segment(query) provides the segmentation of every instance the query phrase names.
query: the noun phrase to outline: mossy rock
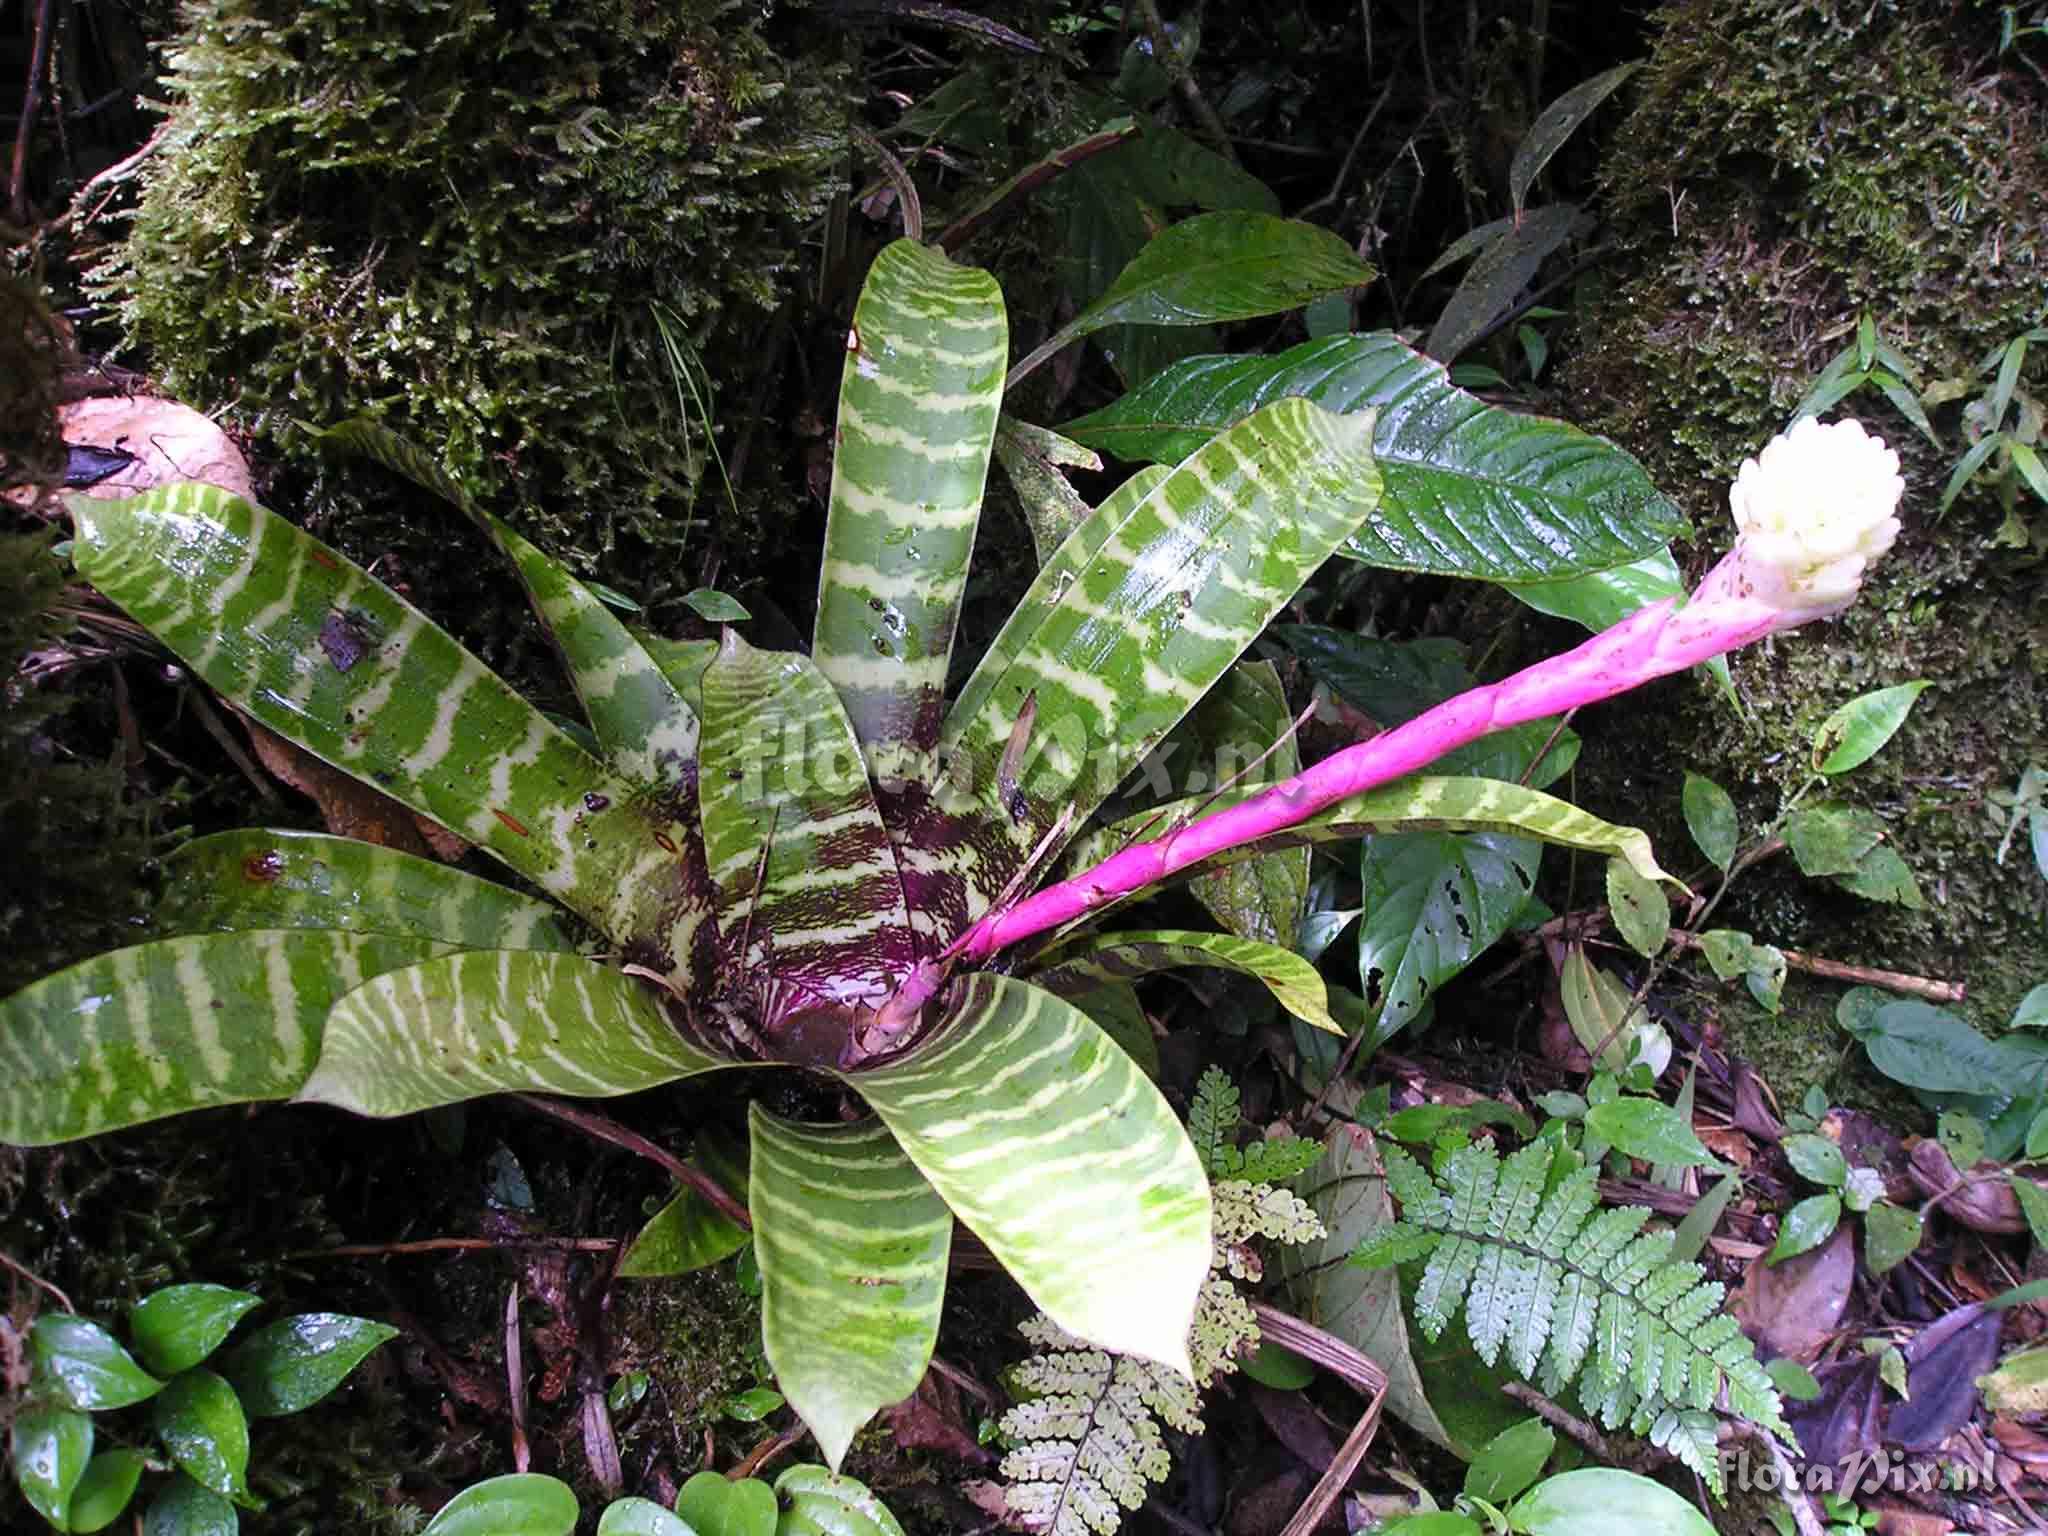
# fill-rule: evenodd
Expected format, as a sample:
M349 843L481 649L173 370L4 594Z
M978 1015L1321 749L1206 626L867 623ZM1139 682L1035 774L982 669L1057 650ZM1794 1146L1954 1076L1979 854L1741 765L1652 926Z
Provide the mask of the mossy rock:
M1758 0L1674 0L1656 13L1654 49L1602 169L1610 234L1621 248L1602 290L1580 309L1580 344L1562 375L1573 417L1638 454L1705 532L1696 565L1727 545L1727 485L1743 458L1784 427L1817 372L1847 345L1865 308L1929 381L1965 377L1994 349L2043 319L2048 281L2048 94L2039 72L1997 57L1998 10L1928 4L1772 6ZM1973 487L1942 517L1936 509L1950 469L1966 448L1953 407L1935 413L1938 450L1872 390L1852 396L1837 411L1866 418L1900 453L1908 485L1900 544L1847 615L1733 657L1741 713L1705 687L1682 682L1630 708L1628 760L1590 752L1582 790L1602 812L1646 822L1680 865L1691 850L1676 810L1683 769L1706 773L1734 793L1752 830L1805 778L1811 730L1835 707L1863 691L1919 677L1933 681L1893 744L1828 792L1881 814L1924 899L1920 908L1864 901L1775 861L1741 883L1717 919L1837 960L1968 981L1975 1021L1996 1029L2028 987L2048 977L2048 887L2020 846L1997 862L1997 823L1986 796L2012 788L2029 761L2048 762L2048 618L2038 549L2000 544L1998 499ZM1784 1029L1827 1031L1834 988L1795 976L1789 991L1811 991L1797 1023L1754 1017L1733 1039ZM2024 386L2048 384L2048 355L2035 348Z
M711 459L705 418L738 409L787 289L802 229L833 194L843 136L842 72L827 44L785 61L764 33L763 13L712 0L653 7L617 0L573 6L432 0L389 6L358 0L194 0L166 51L170 120L127 239L94 274L167 394L227 415L269 454L306 467L280 509L352 532L416 569L431 564L449 529L426 515L391 517L389 479L328 465L297 423L324 426L366 412L439 452L450 471L550 550L648 600L695 585L679 557L717 541L744 571L776 531L756 514L696 505ZM693 360L696 393L675 371L663 326Z

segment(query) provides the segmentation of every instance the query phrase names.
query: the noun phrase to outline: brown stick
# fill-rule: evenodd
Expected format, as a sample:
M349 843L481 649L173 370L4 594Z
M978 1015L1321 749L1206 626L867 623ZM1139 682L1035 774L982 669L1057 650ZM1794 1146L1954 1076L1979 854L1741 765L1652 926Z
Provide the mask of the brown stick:
M1375 1436L1386 1397L1387 1379L1383 1370L1367 1356L1343 1340L1303 1320L1263 1302L1252 1303L1262 1336L1339 1375L1370 1399L1366 1409L1328 1467L1283 1530L1280 1536L1308 1536L1327 1516L1349 1484Z
M749 1211L712 1177L625 1126L602 1115L538 1095L516 1093L510 1097L531 1109L558 1119L592 1137L615 1145L658 1164L734 1223L751 1231Z
M1180 94L1216 150L1234 165L1239 163L1233 143L1221 118L1202 92L1186 60L1169 35L1155 0L1138 0L1138 10L1153 47L1155 58Z
M1874 986L1935 1002L1961 1002L1967 999L1967 984L1941 980L1836 961L1791 950L1782 950L1788 967L1831 979ZM1687 931L1674 930L1672 938L1685 948L1701 948L1699 937Z
M794 1448L810 1431L800 1422L793 1427L779 1434L757 1447L732 1468L726 1475L729 1480L740 1481L754 1475L762 1465Z
M947 227L933 243L950 252L967 242L1000 212L1013 203L1048 184L1069 169L1138 135L1138 124L1128 120L1055 151L1002 186Z
M41 107L44 81L47 76L53 29L54 0L41 0L36 16L33 40L14 149L9 184L9 212L15 225L26 226L29 220L26 180L28 149L34 133L35 121Z

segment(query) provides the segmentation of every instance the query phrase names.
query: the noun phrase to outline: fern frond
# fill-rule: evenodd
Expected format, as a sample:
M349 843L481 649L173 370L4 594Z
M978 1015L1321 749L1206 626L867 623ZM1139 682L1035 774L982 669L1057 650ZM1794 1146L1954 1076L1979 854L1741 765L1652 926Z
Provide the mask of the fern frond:
M1474 1351L1490 1366L1501 1357L1553 1397L1576 1384L1582 1405L1609 1427L1647 1435L1721 1490L1711 1412L1718 1404L1796 1446L1776 1391L1734 1318L1720 1310L1725 1291L1695 1264L1673 1262L1669 1232L1643 1232L1649 1212L1640 1206L1598 1209L1597 1170L1583 1167L1554 1180L1555 1146L1538 1140L1504 1160L1488 1145L1468 1144L1451 1153L1434 1175L1395 1146L1384 1149L1388 1186L1402 1206L1402 1219L1374 1234L1352 1254L1352 1262L1375 1268L1427 1257L1412 1297L1416 1323L1433 1342L1463 1308Z
M1320 1141L1298 1137L1254 1141L1242 1149L1235 1142L1241 1125L1240 1092L1228 1075L1212 1065L1200 1076L1187 1118L1188 1131L1204 1168L1212 1180L1235 1179L1257 1184L1284 1184L1320 1161L1323 1150Z

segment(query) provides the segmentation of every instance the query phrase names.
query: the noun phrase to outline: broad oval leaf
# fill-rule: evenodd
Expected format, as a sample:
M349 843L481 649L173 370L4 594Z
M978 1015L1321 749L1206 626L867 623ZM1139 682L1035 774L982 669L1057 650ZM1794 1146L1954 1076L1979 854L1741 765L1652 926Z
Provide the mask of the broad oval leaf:
M249 1450L247 1419L233 1387L217 1373L203 1368L184 1371L171 1381L151 1404L155 1432L176 1465L197 1483L231 1500L246 1495L246 1472Z
M1108 983L1127 981L1165 968L1211 966L1232 970L1262 982L1289 1013L1335 1035L1345 1031L1329 1012L1327 988L1312 964L1290 951L1271 944L1232 935L1180 930L1156 930L1100 935L1063 947L1050 957L1046 969L1032 974L1031 983L1076 1001Z
M257 931L162 940L104 954L42 979L0 1003L0 1140L33 1146L62 1142L212 1105L290 1097L305 1082L319 1051L323 1023L336 998L371 976L433 956L440 947L416 940L315 931Z
M648 930L673 881L674 858L657 844L667 813L584 751L410 604L286 520L217 488L187 484L124 501L77 501L75 559L82 574L165 643L203 679L266 727L477 844L620 939Z
M1671 1106L1649 1098L1623 1097L1590 1107L1585 1117L1587 1132L1627 1155L1649 1163L1681 1167L1715 1165L1714 1157L1698 1138L1686 1117Z
M234 1505L230 1500L198 1483L181 1471L153 1497L143 1520L143 1536L237 1536L240 1522Z
M783 1506L776 1536L903 1536L902 1528L886 1505L862 1483L815 1466L797 1465L789 1467L777 1478L773 1488Z
M1587 1468L1544 1479L1508 1511L1514 1528L1531 1536L1713 1536L1715 1528L1688 1500L1644 1476L1609 1468Z
M1842 1203L1839 1194L1827 1193L1802 1199L1787 1211L1782 1219L1778 1237L1766 1258L1766 1264L1776 1264L1817 1248L1834 1233L1841 1217Z
M757 1103L748 1108L752 1139L749 1203L762 1285L763 1344L779 1385L836 1470L855 1434L878 1410L912 1396L925 1374L937 1338L953 1224L951 1212L881 1123L829 1127L801 1125L770 1114Z
M568 1485L553 1477L532 1473L515 1473L486 1479L455 1494L423 1529L420 1536L567 1536L575 1529L580 1511L574 1494Z
M1138 1067L1079 1010L1039 987L979 972L954 983L928 1042L894 1063L848 1076L957 1216L978 1234L1038 1307L1068 1332L1108 1350L1140 1355L1189 1375L1188 1338L1196 1297L1210 1266L1210 1198L1201 1165L1177 1115Z
M1848 1176L1848 1164L1840 1146L1826 1137L1814 1134L1801 1134L1784 1137L1781 1147L1795 1171L1810 1182L1828 1188L1839 1188ZM1965 1161L1973 1164L1974 1157Z
M1342 552L1369 565L1514 583L1553 581L1635 562L1655 554L1687 526L1677 506L1659 493L1640 464L1613 444L1564 423L1495 408L1450 384L1443 364L1414 351L1389 332L1308 342L1273 357L1204 356L1177 363L1112 404L1059 429L1076 440L1128 461L1177 462L1247 414L1282 397L1300 395L1341 413L1377 409L1372 449L1386 485L1378 511L1348 542Z
M329 1017L320 1060L296 1097L385 1118L498 1092L537 1091L584 1097L614 1097L736 1064L683 1041L647 985L606 965L577 956L530 951L467 951L388 972L342 996Z
M1521 1493L1539 1476L1555 1445L1556 1434L1540 1419L1530 1418L1508 1428L1490 1440L1466 1472L1464 1493L1500 1507Z
M707 1470L694 1474L677 1494L676 1512L698 1536L776 1536L779 1511L776 1497L769 1485L755 1478L728 1478L723 1474Z
M988 272L952 263L938 250L900 239L876 257L857 301L844 362L813 653L819 669L837 690L876 775L905 770L892 756L928 753L937 741L950 652L974 543L1008 359L1007 321L999 286Z
M628 1497L613 1501L602 1514L597 1529L597 1536L697 1536L691 1526L679 1516L659 1504L645 1498Z
M37 1378L54 1383L69 1406L86 1412L126 1407L160 1393L165 1383L145 1371L106 1329L84 1318L72 1315L43 1313L30 1328L30 1352Z
M1609 859L1606 870L1606 892L1609 909L1617 930L1633 950L1646 957L1654 957L1665 945L1671 926L1671 911L1668 896L1656 881L1645 878L1623 859Z
M623 1256L617 1272L621 1278L654 1278L691 1272L720 1262L747 1246L750 1234L690 1188L684 1187L645 1224Z
M126 1510L138 1486L146 1462L139 1453L126 1449L115 1449L94 1454L73 1493L68 1512L69 1531L81 1533L96 1532L112 1524Z
M1732 798L1715 781L1688 770L1682 793L1682 811L1694 842L1713 865L1726 873L1731 867L1739 837L1738 814Z
M1923 1219L1920 1212L1879 1201L1863 1216L1864 1260L1873 1274L1883 1275L1917 1250L1923 1235Z
M92 1458L94 1427L87 1413L54 1406L27 1406L17 1413L10 1430L10 1453L16 1484L29 1503L58 1531L69 1531L69 1509Z
M233 1386L247 1412L256 1417L275 1417L297 1412L327 1397L376 1347L399 1333L389 1325L343 1314L311 1313L290 1316L261 1328L231 1350L221 1361L221 1371Z
M129 1330L139 1354L153 1371L169 1376L197 1365L214 1351L243 1316L261 1304L261 1298L251 1293L209 1284L182 1284L157 1290L140 1302L131 1312Z
M436 862L358 840L299 831L243 829L198 838L177 850L166 862L167 887L157 920L173 932L311 928L421 939L470 948L576 950L572 926L555 907Z
M1879 690L1858 697L1833 712L1815 732L1813 740L1813 766L1817 772L1832 776L1852 770L1876 754L1900 728L1918 696L1930 683L1921 680Z

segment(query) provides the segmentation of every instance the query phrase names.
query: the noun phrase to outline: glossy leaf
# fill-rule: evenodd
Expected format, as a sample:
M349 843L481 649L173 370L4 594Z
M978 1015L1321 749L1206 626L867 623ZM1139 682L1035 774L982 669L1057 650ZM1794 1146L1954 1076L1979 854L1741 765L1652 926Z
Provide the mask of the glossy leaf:
M202 1486L231 1499L246 1495L246 1472L249 1450L247 1421L234 1389L217 1373L203 1368L188 1370L173 1378L151 1404L154 1430L176 1465Z
M1032 975L1032 984L1076 1000L1106 983L1131 980L1167 968L1211 966L1235 971L1263 983L1287 1012L1335 1035L1345 1033L1329 1012L1327 987L1313 965L1292 952L1270 944L1231 935L1179 930L1153 930L1107 934L1062 947L1050 959L1047 968Z
M319 1063L296 1097L385 1118L498 1092L553 1092L582 1097L618 1096L735 1064L682 1040L649 986L610 967L578 956L529 951L468 951L387 972L343 995L329 1017Z
M1900 728L1918 695L1929 685L1926 681L1917 681L1864 694L1835 710L1815 732L1813 744L1814 771L1831 776L1847 772L1873 757Z
M1508 1428L1490 1440L1465 1473L1464 1493L1500 1507L1523 1492L1540 1474L1556 1443L1555 1433L1540 1419L1530 1418Z
M665 674L605 601L561 564L531 544L501 519L480 507L424 450L373 420L361 418L333 427L319 436L365 454L451 502L488 534L512 562L534 606L563 657L607 763L643 784L667 787L680 783L696 754L698 726L694 715Z
M1004 668L969 714L956 707L948 719L949 778L941 784L937 804L952 817L951 829L910 836L949 859L967 883L961 920L977 918L1062 814L1079 824L1207 691L1375 504L1379 480L1367 451L1370 417L1338 418L1304 402L1284 401L1236 426L1175 469L1100 538L1083 568L1057 596L1022 645L999 636ZM1072 538L1095 538L1100 512Z
M788 1468L776 1479L774 1490L783 1507L775 1536L903 1536L902 1528L886 1505L862 1483L815 1466L797 1465Z
M698 1536L776 1536L779 1511L775 1494L768 1484L753 1478L730 1479L715 1471L700 1471L685 1482L676 1499L676 1512Z
M838 693L875 775L920 776L905 767L936 745L950 653L976 532L1008 356L1007 322L999 288L990 273L953 264L938 250L900 239L876 257L856 306L843 370L813 656Z
M1565 956L1559 975L1560 1000L1575 1038L1603 1070L1621 1072L1637 1059L1646 1059L1660 1074L1663 1063L1655 1059L1660 1053L1668 1063L1669 1043L1663 1033L1634 1002L1631 991L1608 971L1592 964L1581 947L1574 945Z
M177 850L166 862L167 887L157 920L175 932L310 928L420 939L470 948L572 950L578 947L571 926L557 908L436 862L354 839L296 831L243 829L198 838Z
M1731 867L1739 836L1738 814L1731 798L1715 781L1688 770L1682 793L1682 810L1694 842L1713 865L1726 873Z
M691 1527L680 1517L658 1503L638 1496L614 1500L603 1512L597 1528L597 1536L697 1536Z
M131 1312L129 1330L137 1351L151 1370L167 1376L189 1369L209 1357L243 1316L261 1304L260 1296L211 1284L182 1284L159 1289L144 1299Z
M1585 1117L1586 1132L1625 1154L1649 1163L1676 1167L1713 1166L1716 1160L1695 1134L1687 1117L1659 1100L1629 1096L1590 1106Z
M1552 157L1593 111L1643 64L1638 60L1617 65L1573 86L1545 106L1516 149L1509 168L1508 180L1511 202L1518 217L1524 207L1530 187Z
M142 1536L238 1536L239 1520L234 1504L180 1471L153 1498L143 1519ZM502 1532L494 1536L513 1536Z
M1640 464L1610 443L1564 423L1493 407L1450 384L1443 365L1414 351L1388 332L1308 342L1273 357L1205 356L1177 364L1105 408L1062 426L1065 435L1126 460L1176 463L1243 416L1282 397L1300 395L1341 413L1377 409L1372 451L1385 479L1385 493L1376 513L1345 546L1347 556L1381 567L1511 582L1545 582L1629 564L1658 552L1686 524L1676 505L1659 493Z
M144 1458L134 1450L117 1449L95 1453L73 1492L68 1509L68 1530L79 1533L97 1532L112 1524L127 1508L135 1493L145 1466Z
M1551 253L1590 227L1591 221L1574 204L1559 203L1520 212L1516 218L1498 221L1472 234L1486 238L1476 241L1476 255L1424 342L1423 351L1447 362L1454 360L1505 316Z
M827 1462L836 1469L858 1429L881 1408L911 1397L925 1374L938 1333L953 1223L947 1206L880 1123L830 1127L801 1125L770 1114L757 1103L749 1106L752 1146L749 1201L762 1284L762 1339L778 1385L814 1435Z
M1839 1188L1848 1176L1848 1165L1840 1147L1826 1137L1811 1133L1786 1136L1780 1145L1794 1170L1809 1182L1827 1188Z
M1802 1199L1783 1216L1777 1239L1766 1258L1767 1264L1775 1264L1817 1248L1833 1234L1841 1218L1842 1204L1839 1195L1829 1193Z
M440 947L416 940L315 931L265 931L169 939L104 954L40 980L0 1003L0 1139L30 1146L62 1142L207 1106L290 1097L303 1084L319 1052L324 1019L338 996L371 976L433 956Z
M67 1405L86 1412L126 1407L156 1395L165 1384L144 1370L106 1328L71 1314L46 1313L36 1319L29 1331L30 1354L37 1379L54 1383Z
M850 1078L956 1215L975 1231L1041 1310L1068 1332L1106 1349L1143 1356L1188 1373L1187 1337L1196 1297L1211 1262L1208 1184L1178 1116L1138 1067L1079 1010L1037 987L985 972L955 982L928 1043L899 1061Z
M423 1529L420 1536L569 1536L576 1526L580 1512L573 1491L562 1481L542 1474L522 1473L492 1477L462 1490L449 1500Z
M1597 634L1652 603L1685 596L1686 589L1676 561L1667 549L1660 549L1632 563L1553 581L1513 584L1507 589L1526 605L1548 615L1575 622Z
M1689 1501L1660 1484L1641 1475L1610 1468L1586 1468L1545 1479L1513 1506L1508 1514L1513 1528L1530 1536L1713 1536L1715 1528Z
M59 1531L69 1530L68 1515L72 1501L92 1457L94 1423L85 1413L54 1406L25 1406L16 1414L10 1429L10 1453L16 1484L31 1506Z
M120 502L78 501L75 558L82 574L180 656L195 673L263 725L470 840L616 937L644 930L665 897L673 859L654 840L664 813L638 802L633 783L607 770L414 608L325 546L269 512L212 487L181 485Z
M691 1188L680 1189L643 1227L619 1262L618 1275L623 1278L653 1278L692 1272L722 1261L748 1245L751 1235Z
M904 885L888 830L882 822L854 728L824 672L803 655L754 649L728 629L703 680L704 719L700 795L703 841L720 924L729 946L750 939L742 964L766 969L818 1002L878 1004L915 959Z
M1641 875L1623 859L1609 859L1606 871L1606 892L1609 909L1617 930L1630 947L1645 957L1654 957L1664 946L1672 924L1669 897L1658 883Z
M247 1412L254 1417L274 1417L298 1412L330 1394L368 1354L399 1331L388 1325L344 1314L310 1313L285 1318L257 1330L222 1358L221 1372L233 1386Z

